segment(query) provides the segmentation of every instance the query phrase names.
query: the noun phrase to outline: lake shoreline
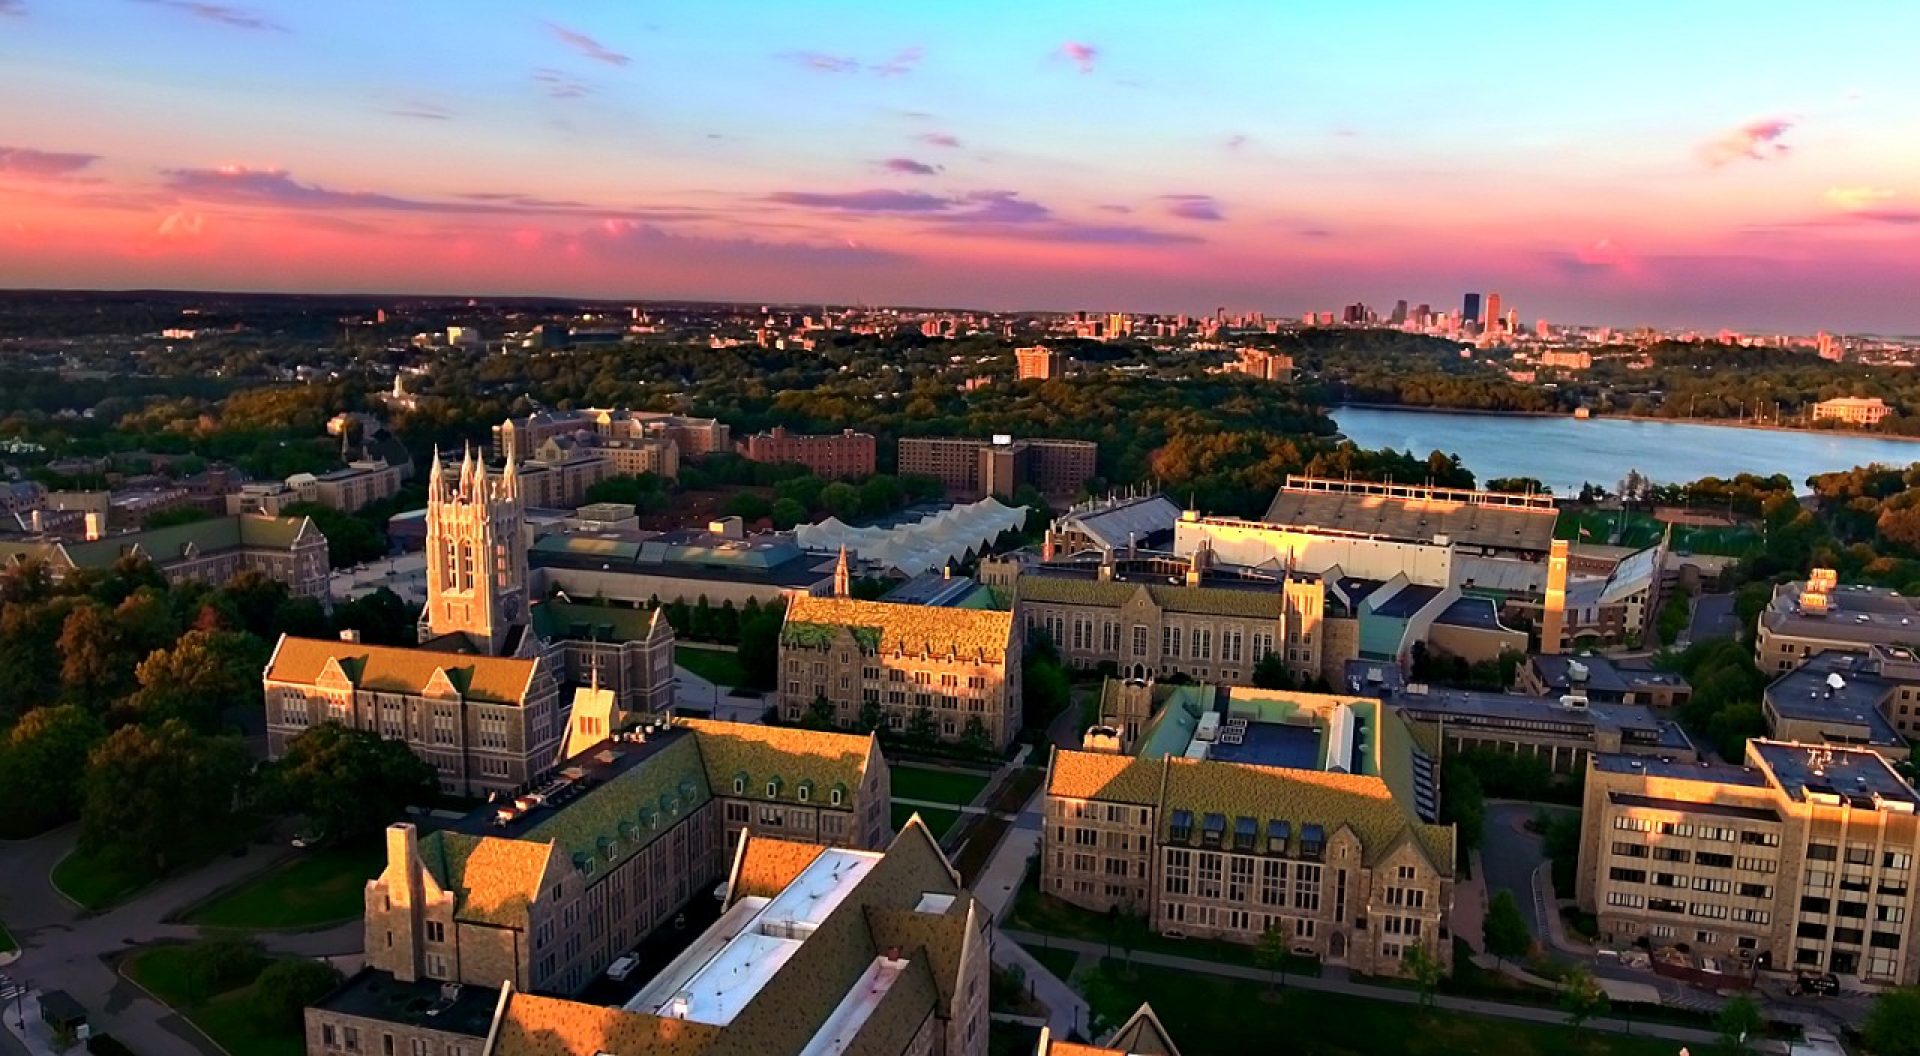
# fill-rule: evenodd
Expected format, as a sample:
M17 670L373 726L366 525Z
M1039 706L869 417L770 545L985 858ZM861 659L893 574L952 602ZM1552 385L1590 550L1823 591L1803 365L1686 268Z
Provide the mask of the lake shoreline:
M1682 418L1645 415L1615 414L1594 414L1582 420L1569 413L1458 408L1350 401L1328 407L1329 416L1343 407L1369 410L1461 416L1476 416L1533 419L1562 419L1570 421L1623 421L1689 425L1719 428L1807 434L1825 436L1920 443L1920 437L1844 429L1827 429L1710 418Z

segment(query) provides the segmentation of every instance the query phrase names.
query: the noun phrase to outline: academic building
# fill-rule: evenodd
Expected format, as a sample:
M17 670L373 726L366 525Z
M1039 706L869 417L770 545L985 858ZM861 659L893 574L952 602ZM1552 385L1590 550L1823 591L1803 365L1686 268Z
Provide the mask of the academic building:
M837 726L852 728L866 711L877 708L888 730L904 733L918 722L930 723L932 735L947 743L963 740L977 723L996 750L1005 748L1022 727L1021 641L1010 612L858 600L850 597L844 551L833 597L799 596L788 603L780 644L781 716L790 723L804 720L820 698L828 702Z
M428 484L426 563L428 599L421 618L417 648L364 644L350 631L339 640L281 636L263 673L269 757L278 758L292 739L311 726L331 721L405 742L436 770L443 789L469 796L519 792L552 771L567 727L567 704L562 683L606 685L626 710L658 712L672 705L672 631L662 622L640 614L586 606L529 604L527 550L523 540L524 502L513 457L500 476L490 475L483 461L468 456L451 479L436 455Z
M736 445L738 452L751 461L766 463L785 463L802 465L817 476L827 479L872 476L876 467L877 447L874 435L847 429L838 434L812 435L791 433L783 427L777 426L768 431L752 435Z
M327 539L308 518L240 514L154 529L110 535L91 531L85 540L62 540L46 534L0 539L0 564L33 560L42 561L55 581L79 570L107 570L123 556L135 555L147 557L169 584L198 583L221 586L240 571L256 571L287 586L294 597L311 597L325 602L329 595L329 555Z
M1104 696L1101 723L1088 731L1085 751L1056 750L1050 760L1041 881L1044 893L1096 913L1118 909L1143 914L1157 934L1255 944L1269 928L1280 933L1290 950L1370 974L1399 975L1406 950L1419 945L1443 964L1451 964L1450 914L1454 877L1454 827L1436 824L1437 767L1408 726L1375 700L1202 685L1158 688L1130 681Z
M903 437L898 441L898 470L901 475L925 475L940 480L952 497L970 499L992 496L1009 497L1028 484L1048 496L1075 496L1097 472L1097 444L1087 441L1056 439L1017 439L1002 436L983 441L969 438Z
M1601 941L1613 945L1647 944L1661 957L1677 947L1690 956L1719 959L1729 974L1761 969L1832 972L1846 984L1911 985L1920 980L1920 954L1911 907L1914 856L1920 845L1919 796L1882 756L1870 750L1749 739L1743 765L1682 764L1637 757L1595 755L1586 776L1577 897L1582 909L1597 914Z
M1762 672L1775 675L1787 673L1822 651L1864 652L1874 645L1920 648L1920 604L1896 591L1878 587L1839 583L1833 569L1813 569L1808 580L1778 585L1757 623L1756 662Z
M367 891L369 965L307 1011L307 1053L428 1053L434 1056L614 1056L667 1052L688 1056L816 1056L838 1052L978 1056L986 1053L988 974L995 929L924 826L916 820L888 838L885 778L878 777L879 838L872 846L794 841L768 835L756 824L729 852L714 853L724 795L690 807L704 792L700 768L675 763L659 778L618 777L559 808L556 816L520 839L489 836L464 856L459 882L440 884L430 836L411 849L425 860L395 859ZM668 934L671 943L638 984L600 985L590 998L577 992L641 936ZM663 928L687 899L709 900L722 899L718 920L682 942ZM705 753L705 731L669 751ZM495 843L530 845L512 857L489 847ZM653 805L662 780L675 810ZM560 820L584 809L595 816L571 822ZM398 831L389 839L407 845L413 834ZM764 758L793 762L775 747Z
M1069 665L1087 670L1105 664L1129 678L1187 675L1198 680L1229 683L1247 682L1266 654L1279 653L1294 673L1309 678L1320 675L1320 623L1327 602L1320 578L1210 564L1205 550L1183 561L1165 554L1113 555L1025 564L1012 581L1017 611L1025 634L1044 629Z

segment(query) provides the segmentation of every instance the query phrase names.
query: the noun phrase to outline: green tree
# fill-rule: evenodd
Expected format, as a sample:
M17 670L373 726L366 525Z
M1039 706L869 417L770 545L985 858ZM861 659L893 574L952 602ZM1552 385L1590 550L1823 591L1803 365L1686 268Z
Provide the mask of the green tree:
M128 700L129 710L142 721L159 722L178 718L204 731L213 729L227 708L263 708L260 672L266 662L266 646L259 638L237 631L192 630L183 635L171 649L153 652L137 667L138 688Z
M81 779L91 749L105 737L104 727L92 712L75 704L38 708L27 713L0 742L0 801L8 806L0 816L0 835L16 838L37 833L78 816L81 800Z
M738 516L750 523L772 517L772 506L768 499L759 494L751 492L738 492L726 500L719 509L722 514L730 516Z
M1502 889L1493 896L1483 922L1483 940L1486 950L1501 961L1525 956L1532 944L1531 933L1514 896L1510 890Z
M784 604L775 604L762 609L742 613L740 627L740 639L737 653L749 687L762 690L769 690L778 685L779 643L784 620Z
M1287 938L1277 926L1269 924L1258 937L1254 955L1256 965L1269 973L1270 991L1276 983L1284 988L1286 971L1291 957Z
M1442 794L1442 820L1454 824L1458 833L1460 856L1464 859L1470 851L1480 846L1484 835L1485 798L1478 776L1471 767L1464 765L1457 756L1450 756L1443 767Z
M263 1028L275 1030L297 1029L303 1021L305 1009L329 993L341 980L340 972L324 961L301 958L277 960L260 972L255 983L252 1010L259 1018Z
M1577 1034L1591 1018L1604 1013L1608 1006L1608 1000L1604 990L1584 967L1575 966L1564 978L1560 1002L1560 1007L1567 1017L1568 1024Z
M156 728L129 726L117 730L91 751L83 780L80 846L110 859L166 871L182 848L204 847L209 836L230 830L242 784L251 769L250 756L239 737L206 737L178 719L169 719Z
M844 521L856 519L863 513L861 494L859 489L848 483L838 481L825 485L819 492L819 506L828 513Z
M970 716L963 730L961 742L961 747L968 753L979 756L990 756L995 752L990 734L979 716Z
M1723 1006L1716 1018L1716 1029L1719 1035L1718 1051L1724 1056L1743 1056L1753 1050L1749 1039L1757 1039L1766 1027L1759 1004L1748 993L1738 993Z
M815 696L803 718L802 724L808 728L820 730L833 730L836 726L836 710L834 704L822 693Z
M356 516L317 503L304 502L290 504L282 509L283 516L301 516L309 518L327 539L330 563L333 568L348 568L386 556L388 543L383 530Z
M1423 944L1415 944L1405 950L1402 960L1402 969L1418 990L1420 1008L1429 1009L1433 1006L1434 993L1445 972L1441 963Z
M1874 1056L1920 1056L1920 987L1909 986L1886 991L1876 996L1863 1027L1864 1040Z
M863 702L860 710L856 732L863 733L870 733L880 729L884 725L885 719L884 709L879 701L870 699Z
M104 712L124 690L131 663L120 647L116 625L107 609L93 602L85 602L71 609L64 621L58 642L61 659L60 679L68 700Z
M921 707L915 709L908 722L906 730L906 738L908 742L917 745L932 745L938 738L938 729L929 707Z
M187 947L182 956L180 967L183 982L190 997L198 1003L250 982L267 961L259 941L249 938L224 936L200 940Z
M808 519L808 509L797 500L790 498L780 498L773 503L769 515L776 530L785 531Z
M371 837L402 815L406 807L428 801L437 791L436 772L403 742L385 739L374 731L351 729L332 721L306 729L287 743L284 755L266 769L262 787L262 802L280 812L304 814L322 839L347 842Z
M1256 664L1252 673L1252 682L1256 687L1264 689L1286 690L1294 688L1294 680L1281 653L1269 651L1262 655Z

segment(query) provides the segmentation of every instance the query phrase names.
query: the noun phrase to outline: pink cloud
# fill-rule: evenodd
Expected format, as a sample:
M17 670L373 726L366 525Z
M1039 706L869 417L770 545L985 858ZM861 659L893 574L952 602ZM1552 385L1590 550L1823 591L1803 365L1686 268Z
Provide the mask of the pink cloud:
M23 0L0 0L0 15L24 16L26 12Z
M57 179L72 176L89 167L99 158L96 154L49 152L29 148L0 145L0 175L44 179Z
M1214 222L1226 219L1217 200L1210 195L1198 194L1170 194L1160 196L1162 201L1166 203L1165 211L1170 215L1181 219Z
M205 220L202 215L189 211L177 210L168 214L157 226L154 233L157 237L165 239L189 239L201 237L205 229Z
M816 51L797 51L784 53L778 57L814 72L833 74L856 73L862 68L862 62L852 57L834 55Z
M586 58L605 64L624 67L630 64L631 57L607 47L591 36L545 20L541 23L557 40Z
M939 167L903 157L887 158L879 164L887 172L901 175L932 176L940 171Z
M1794 126L1793 120L1782 118L1768 118L1754 121L1732 130L1699 146L1699 153L1707 165L1716 169L1741 160L1763 161L1785 157L1791 150L1791 146L1781 140Z
M1225 141L1225 148L1229 151L1237 152L1249 143L1249 138L1243 134L1233 134Z
M899 76L912 72L918 65L924 56L924 49L916 45L902 49L886 62L870 67L871 72L883 77Z
M286 27L249 11L220 4L190 0L138 0L140 2L176 10L201 20L233 28L255 31L286 32Z
M937 132L927 132L916 137L919 141L928 145L944 149L956 149L962 146L961 141L956 137L950 134Z
M556 69L542 67L534 72L533 79L549 97L557 99L575 99L585 97L593 92L593 85Z
M1091 74L1095 69L1096 63L1101 53L1096 45L1073 41L1068 41L1060 46L1057 51L1058 55L1075 64L1081 74Z

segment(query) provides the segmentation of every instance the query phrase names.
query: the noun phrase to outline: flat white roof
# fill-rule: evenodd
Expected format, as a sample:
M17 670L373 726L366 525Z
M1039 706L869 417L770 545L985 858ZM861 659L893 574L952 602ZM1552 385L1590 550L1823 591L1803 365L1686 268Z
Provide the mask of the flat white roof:
M830 848L809 864L793 882L772 899L742 899L651 984L627 1003L626 1009L723 1026L731 1021L884 857L879 853Z
M861 1029L909 963L904 960L891 960L882 956L875 958L800 1052L798 1056L841 1056L858 1036Z

